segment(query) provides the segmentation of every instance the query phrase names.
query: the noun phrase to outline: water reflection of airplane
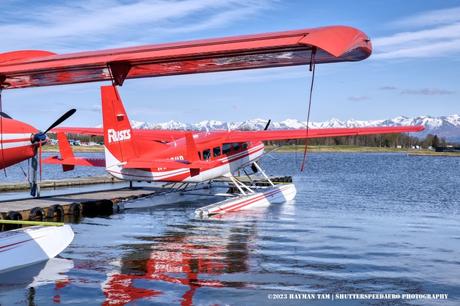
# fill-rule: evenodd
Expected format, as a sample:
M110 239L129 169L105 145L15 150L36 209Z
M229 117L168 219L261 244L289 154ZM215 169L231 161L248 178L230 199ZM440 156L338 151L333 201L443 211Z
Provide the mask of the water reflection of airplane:
M27 296L30 305L35 305L34 299L37 287L54 284L55 295L51 298L53 303L60 303L60 290L70 283L69 277L65 274L74 267L73 261L68 259L60 258L51 258L53 259L20 269L0 274L0 305L9 305L18 304L18 302L23 301L25 288L27 291Z
M222 274L244 272L248 270L248 260L251 241L255 235L255 220L251 219L244 226L228 228L229 223L222 223L206 224L206 228L194 223L186 225L172 225L170 230L161 236L139 238L147 242L143 244L135 244L126 246L133 250L121 258L119 271L111 274L102 287L106 298L104 305L122 305L142 299L162 299L166 295L164 283L181 290L183 285L188 287L182 294L180 299L181 305L192 305L196 290L201 287L244 287L244 283L240 282L224 281L218 280L216 276ZM175 291L175 288L168 288L168 292Z

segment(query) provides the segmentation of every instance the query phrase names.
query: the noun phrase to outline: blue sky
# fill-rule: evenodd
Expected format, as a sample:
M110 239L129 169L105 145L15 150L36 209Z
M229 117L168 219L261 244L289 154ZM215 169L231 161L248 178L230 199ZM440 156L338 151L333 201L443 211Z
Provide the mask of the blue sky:
M332 119L385 119L401 115L409 116L428 115L437 116L459 113L460 91L460 1L415 0L395 1L323 1L217 0L151 1L105 0L91 1L39 1L3 0L1 4L2 16L0 21L1 45L0 52L24 49L40 49L61 53L136 45L315 27L342 24L356 27L370 36L374 46L373 56L361 62L318 65L311 118L312 122ZM306 116L308 86L311 75L306 67L282 68L134 80L128 80L120 91L131 119L154 122L176 120L191 123L208 119L236 121L258 118L281 120L289 118L304 120ZM4 110L17 119L29 122L42 129L69 108L77 107L78 111L65 125L94 126L101 122L99 91L99 83L13 90L4 92Z

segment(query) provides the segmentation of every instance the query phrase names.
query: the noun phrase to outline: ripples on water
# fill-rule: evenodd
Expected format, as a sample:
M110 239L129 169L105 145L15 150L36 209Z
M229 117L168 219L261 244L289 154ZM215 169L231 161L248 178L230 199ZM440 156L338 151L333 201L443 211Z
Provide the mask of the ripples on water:
M106 218L87 218L74 226L76 238L57 263L50 261L42 271L42 285L34 283L34 289L24 289L31 280L21 280L18 284L0 285L0 301L2 305L27 304L32 300L40 306L53 303L89 305L102 303L120 305L130 302L136 305L159 304L206 305L215 304L250 305L272 304L277 305L297 304L296 301L273 301L266 299L269 293L303 292L310 293L449 293L449 301L435 301L430 304L456 305L460 303L460 202L460 158L410 157L397 154L310 154L306 173L299 173L295 153L266 156L262 163L271 175L294 175L298 193L295 202L228 215L216 220L198 220L193 218L193 210L207 203L201 201L129 211ZM339 304L355 305L370 304L392 305L396 304L425 305L431 301L345 301ZM331 302L309 301L307 303L327 305Z

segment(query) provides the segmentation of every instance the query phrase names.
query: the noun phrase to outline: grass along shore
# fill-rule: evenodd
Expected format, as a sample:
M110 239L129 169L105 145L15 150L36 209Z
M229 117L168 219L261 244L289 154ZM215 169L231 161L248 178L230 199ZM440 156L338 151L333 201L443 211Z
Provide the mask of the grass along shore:
M75 152L89 153L93 153L104 152L104 146L100 145L96 146L72 146L72 150ZM51 152L58 153L59 151L58 145L45 145L43 148L43 152Z
M437 152L425 149L414 149L400 148L378 147L353 146L351 145L338 145L328 146L324 145L320 146L308 145L308 152L338 153L405 153L410 155L435 156L456 156L460 157L460 152ZM289 145L283 146L279 148L276 146L267 145L265 148L267 152L276 148L276 152L303 152L305 146L301 145Z

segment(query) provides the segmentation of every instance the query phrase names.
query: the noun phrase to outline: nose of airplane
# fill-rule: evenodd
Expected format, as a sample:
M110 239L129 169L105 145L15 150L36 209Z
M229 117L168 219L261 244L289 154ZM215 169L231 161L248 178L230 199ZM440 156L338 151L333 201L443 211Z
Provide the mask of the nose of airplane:
M21 136L25 136L25 134L30 134L30 135L34 134L38 132L38 130L32 126L23 122L17 120L5 118L2 118L1 126L1 130L0 132L3 134L24 134Z
M38 132L37 129L32 126L17 120L1 117L0 120L0 149L2 154L0 154L0 170L32 157L35 153L34 146L31 141L34 134Z

